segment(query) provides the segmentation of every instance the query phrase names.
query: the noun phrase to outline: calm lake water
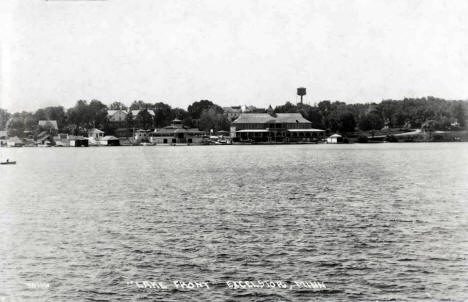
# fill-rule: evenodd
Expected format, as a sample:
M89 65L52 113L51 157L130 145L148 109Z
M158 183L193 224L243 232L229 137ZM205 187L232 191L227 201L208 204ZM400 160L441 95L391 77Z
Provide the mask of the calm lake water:
M17 166L0 166L0 301L377 301L468 301L468 143L428 144L409 144L338 145L123 147L74 148L0 148L0 159L18 160ZM299 280L324 282L326 289L286 288L262 288L230 289L225 283L230 280L281 280L290 285ZM176 289L173 281L208 281L210 288ZM145 280L165 283L169 289L137 288Z

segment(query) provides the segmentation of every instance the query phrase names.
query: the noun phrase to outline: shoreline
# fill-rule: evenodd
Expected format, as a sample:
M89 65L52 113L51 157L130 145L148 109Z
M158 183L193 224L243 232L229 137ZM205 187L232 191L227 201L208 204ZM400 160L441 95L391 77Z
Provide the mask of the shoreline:
M382 141L372 141L364 143L360 142L336 143L331 143L321 142L317 143L313 142L299 143L267 143L263 142L255 143L244 143L236 142L229 144L198 144L194 143L190 144L179 143L175 144L153 144L143 145L139 144L131 145L126 144L110 146L104 145L95 145L83 146L77 147L68 145L40 146L35 145L15 146L8 146L4 145L0 146L0 148L16 149L23 148L38 148L42 149L53 148L83 148L128 147L179 147L184 146L188 147L199 146L266 146L305 145L365 145L388 144L402 144L443 143L468 143L468 141L461 140L459 141L400 141L396 142Z

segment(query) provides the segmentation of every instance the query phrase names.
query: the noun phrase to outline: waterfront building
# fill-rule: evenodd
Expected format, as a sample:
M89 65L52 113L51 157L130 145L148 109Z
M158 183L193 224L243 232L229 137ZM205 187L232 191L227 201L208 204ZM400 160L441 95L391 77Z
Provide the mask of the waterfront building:
M88 130L88 135L89 143L94 144L94 145L98 144L98 141L104 137L104 132L96 128L91 128L93 129Z
M342 136L338 134L335 134L331 135L331 136L327 138L327 143L331 144L335 144L343 142L342 141Z
M72 147L88 147L88 139L82 136L69 136L68 141L69 139L69 145Z
M62 146L69 146L70 142L69 139L70 135L66 133L58 133L57 135L52 137L53 141L55 142L55 146L59 147Z
M105 136L101 138L97 141L98 143L98 145L107 146L118 146L120 145L120 141L117 137L113 136Z
M116 146L120 145L120 141L117 137L113 136L105 136L103 131L99 130L100 129L93 128L88 131L88 138L89 144L94 145L112 146Z
M172 125L161 128L155 129L150 138L151 143L160 144L192 144L190 143L198 144L202 143L203 137L205 133L197 128L191 128L185 127L180 119L175 119L170 123Z
M306 119L299 113L280 113L273 115L266 113L243 113L232 123L231 130L231 137L241 142L269 142L274 143L281 142L285 143L292 142L315 142L323 138L325 131L320 129L316 129L312 128L312 123Z

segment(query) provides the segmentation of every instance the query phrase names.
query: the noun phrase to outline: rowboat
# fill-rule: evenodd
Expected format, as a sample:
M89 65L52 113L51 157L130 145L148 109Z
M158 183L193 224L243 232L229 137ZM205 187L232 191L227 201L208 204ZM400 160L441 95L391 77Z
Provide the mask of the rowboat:
M16 161L8 161L4 162L0 162L0 165L15 165L16 163Z

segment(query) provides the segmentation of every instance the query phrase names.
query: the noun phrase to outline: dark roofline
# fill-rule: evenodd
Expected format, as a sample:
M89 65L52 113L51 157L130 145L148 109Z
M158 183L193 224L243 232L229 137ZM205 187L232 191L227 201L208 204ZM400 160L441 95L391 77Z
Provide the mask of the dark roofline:
M274 116L268 113L252 113L241 113L237 119L232 122L234 124L242 124L257 123L261 124L278 123L309 123L311 124L312 122L304 118L301 113L279 113ZM260 118L263 120L255 120L255 116ZM284 120L289 118L290 116L292 120ZM243 121L249 118L253 120ZM264 120L268 118L270 120Z

